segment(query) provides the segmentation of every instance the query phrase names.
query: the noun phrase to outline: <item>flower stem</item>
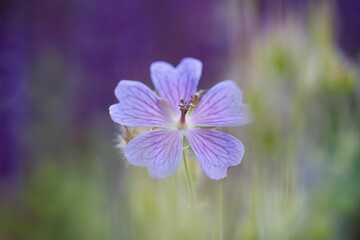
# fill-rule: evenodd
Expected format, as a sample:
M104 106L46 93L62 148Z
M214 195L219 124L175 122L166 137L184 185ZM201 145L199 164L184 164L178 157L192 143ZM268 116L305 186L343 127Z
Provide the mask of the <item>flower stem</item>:
M218 208L219 220L219 238L217 239L222 240L223 238L223 207L224 189L224 180L220 180L219 193L219 204Z
M185 151L183 151L183 158L184 164L186 175L187 180L188 184L188 188L190 197L190 205L192 208L194 201L192 185L191 177L190 176L187 162L186 157Z

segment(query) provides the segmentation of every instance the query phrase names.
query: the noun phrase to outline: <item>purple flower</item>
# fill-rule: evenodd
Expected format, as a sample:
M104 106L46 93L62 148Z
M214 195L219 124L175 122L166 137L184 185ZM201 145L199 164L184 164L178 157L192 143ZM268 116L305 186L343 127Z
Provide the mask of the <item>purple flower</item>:
M155 178L166 178L173 174L177 169L182 157L183 146L185 137L195 154L203 170L209 178L217 180L227 176L227 168L239 164L244 154L244 146L237 138L214 129L215 127L236 126L248 123L250 119L246 107L242 102L242 92L233 81L229 80L220 82L209 90L197 101L196 89L202 72L202 64L199 60L192 58L184 58L176 68L165 62L155 62L150 66L152 80L158 95L140 81L121 80L115 90L115 94L120 102L109 107L110 115L114 122L131 127L154 127L158 129L137 136L128 143L124 151L126 157L133 165L148 167L149 175Z

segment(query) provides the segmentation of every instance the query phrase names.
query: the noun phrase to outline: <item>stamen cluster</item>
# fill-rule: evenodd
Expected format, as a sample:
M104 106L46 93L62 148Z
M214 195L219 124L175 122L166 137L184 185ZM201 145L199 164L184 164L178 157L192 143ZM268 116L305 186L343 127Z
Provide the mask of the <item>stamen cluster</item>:
M180 99L180 105L179 103L180 109L180 111L187 111L191 108L189 107L196 107L193 104L193 96L190 97L192 98L188 101L187 101L184 99Z
M194 99L192 95L191 98L189 101L187 101L184 99L180 99L180 103L179 105L181 113L180 123L183 124L185 124L185 118L186 114L189 110L191 107L195 107L194 103L193 105L193 101Z

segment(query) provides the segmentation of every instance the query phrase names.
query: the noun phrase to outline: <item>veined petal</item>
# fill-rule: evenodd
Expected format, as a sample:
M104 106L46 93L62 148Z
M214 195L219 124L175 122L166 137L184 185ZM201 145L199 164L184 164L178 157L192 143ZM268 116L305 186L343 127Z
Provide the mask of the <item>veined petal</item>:
M151 73L151 77L154 85L160 96L164 99L171 109L178 113L179 110L179 100L181 99L190 100L190 97L196 93L197 86L202 72L202 64L199 60L192 58L184 58L175 68L168 63L159 61L152 64L150 68Z
M236 126L243 125L250 122L251 120L248 109L246 105L242 103L242 92L232 80L226 80L228 81L223 81L217 84L208 91L200 100L199 104L195 107L193 112L191 116L191 124L198 126Z
M181 160L182 154L183 135L178 130L158 130L145 133L135 138L129 142L124 151L126 156L130 163L139 166L147 166L148 168L149 175L155 178L166 178L173 174L176 170Z
M216 180L221 179L227 176L227 167L232 166L238 165L241 161L243 157L244 153L244 147L242 143L236 138L228 134L212 130L200 129L193 128L195 129L188 129L185 134L203 170L209 178Z
M115 94L119 101L120 102L109 107L110 115L113 121L126 126L137 127L165 127L170 125L172 121L167 110L158 97L152 90L142 83L137 81L121 80L115 90Z

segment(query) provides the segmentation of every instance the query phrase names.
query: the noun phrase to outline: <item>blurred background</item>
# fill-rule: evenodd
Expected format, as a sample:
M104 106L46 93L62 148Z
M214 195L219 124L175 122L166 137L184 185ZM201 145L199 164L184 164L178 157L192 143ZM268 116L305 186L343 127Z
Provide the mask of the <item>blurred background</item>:
M360 239L360 84L359 80L360 20L360 1L344 0L325 1L277 0L226 0L222 1L128 0L1 0L0 7L0 240L131 239ZM200 87L206 89L223 79L235 79L244 92L244 101L250 105L253 113L253 123L239 128L223 129L240 138L246 147L245 157L239 166L230 168L228 176L224 181L212 181L204 177L190 151L191 175L194 187L195 203L189 206L189 195L182 165L174 176L165 180L151 180L144 168L129 166L122 155L122 149L118 147L120 128L109 118L108 107L117 101L112 92L120 79L140 80L152 88L148 66L154 61L164 60L176 65L182 58L188 56L200 59L204 66Z

